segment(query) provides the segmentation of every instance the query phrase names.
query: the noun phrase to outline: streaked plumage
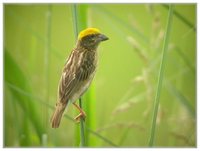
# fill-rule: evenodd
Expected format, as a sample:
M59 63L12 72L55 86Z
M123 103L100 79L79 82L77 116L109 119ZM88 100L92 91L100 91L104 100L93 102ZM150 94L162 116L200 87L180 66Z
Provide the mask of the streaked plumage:
M81 97L88 88L95 74L95 72L97 64L97 48L100 42L108 39L105 35L101 34L99 30L95 28L89 28L80 32L76 46L71 53L67 60L63 70L62 75L60 79L58 90L58 100L56 104L56 109L51 119L52 127L55 128L59 127L60 121L62 117L62 115L66 107L69 103L69 102L74 103L75 103L75 101ZM81 113L83 115L83 111L79 109Z

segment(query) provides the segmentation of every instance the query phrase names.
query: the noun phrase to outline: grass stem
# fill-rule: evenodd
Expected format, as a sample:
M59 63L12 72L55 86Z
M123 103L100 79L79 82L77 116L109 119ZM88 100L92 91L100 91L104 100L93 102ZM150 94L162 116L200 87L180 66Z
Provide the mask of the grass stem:
M173 9L171 4L169 7L169 10L167 24L166 30L165 37L163 45L163 51L161 63L158 77L158 82L154 104L153 114L151 128L149 142L149 146L153 146L154 145L155 135L156 126L156 122L158 111L160 99L160 96L162 87L162 83L164 75L164 70L166 59L166 52L168 48L169 41L169 37L172 23Z
M80 139L81 137L80 147L84 147L85 145L85 138L84 125L84 120L81 116L80 123ZM80 97L79 101L79 105L81 109L82 107L82 100Z
M78 30L79 32L78 26L77 11L77 6L75 3L73 6L73 14L72 12L73 16L74 30L75 36L77 40L78 34ZM84 120L81 116L80 123L80 147L84 147L85 145L85 139L84 124ZM81 109L82 107L82 100L80 97L79 101L79 105Z

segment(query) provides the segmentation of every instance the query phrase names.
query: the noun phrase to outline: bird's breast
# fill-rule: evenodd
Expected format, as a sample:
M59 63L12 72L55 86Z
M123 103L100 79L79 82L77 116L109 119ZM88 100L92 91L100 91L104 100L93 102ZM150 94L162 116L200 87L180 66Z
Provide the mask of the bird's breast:
M71 101L74 102L78 99L86 92L90 85L93 79L96 72L97 60L97 53L89 53L85 55L88 55L83 57L86 59L84 61L83 59L81 64L82 64L80 68L80 73L82 70L82 76L79 77L79 83L77 87L76 91L70 98Z

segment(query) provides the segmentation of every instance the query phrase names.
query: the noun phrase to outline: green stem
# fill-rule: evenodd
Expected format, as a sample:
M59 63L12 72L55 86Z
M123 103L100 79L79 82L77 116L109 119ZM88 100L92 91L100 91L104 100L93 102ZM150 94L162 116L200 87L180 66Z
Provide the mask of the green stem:
M169 10L168 17L167 26L164 42L163 47L163 51L161 63L160 68L158 79L158 82L156 94L154 102L154 107L152 121L150 135L149 142L149 146L153 146L155 137L156 123L157 116L158 112L159 103L160 101L160 97L162 86L163 77L164 73L164 69L166 60L166 52L168 48L169 40L169 36L171 28L172 20L173 10L172 5L169 6Z
M72 11L73 19L74 27L75 39L77 39L78 35L78 26L77 13L77 7L75 3L72 8L73 10L72 9L73 13Z
M46 36L45 47L44 62L45 72L44 70L45 74L44 73L45 77L45 84L46 86L45 99L48 105L49 103L49 88L50 84L49 79L49 67L50 59L49 61L50 55L51 39L51 5L48 5L47 11L46 14ZM47 146L47 137L49 121L49 114L47 106L44 105L44 128L45 130L42 136L42 146Z
M80 146L83 147L85 146L85 138L84 125L84 120L81 116L80 123L80 134L81 138L80 136L81 139ZM79 105L81 109L82 107L82 100L80 97L79 101Z
M77 7L75 3L73 6L73 17L74 27L74 31L76 39L77 39L78 35L78 30L79 32L78 28L78 24L77 13ZM80 147L84 147L85 145L85 139L84 124L84 120L81 116L80 123ZM80 97L79 101L79 105L81 109L82 107L82 100Z

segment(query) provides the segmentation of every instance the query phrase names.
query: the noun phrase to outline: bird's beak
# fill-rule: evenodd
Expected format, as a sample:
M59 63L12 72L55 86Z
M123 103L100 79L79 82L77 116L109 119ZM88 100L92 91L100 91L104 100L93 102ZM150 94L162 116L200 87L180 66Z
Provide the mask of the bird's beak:
M100 34L99 37L100 42L101 41L105 41L109 39L108 37L103 34Z

